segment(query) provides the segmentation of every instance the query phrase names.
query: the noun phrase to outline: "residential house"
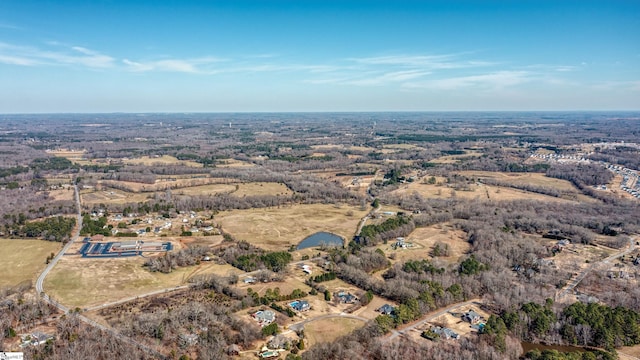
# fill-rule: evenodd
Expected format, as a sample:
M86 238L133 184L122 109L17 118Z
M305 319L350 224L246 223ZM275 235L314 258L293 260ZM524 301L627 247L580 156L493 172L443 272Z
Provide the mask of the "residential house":
M436 326L431 329L432 333L438 334L441 338L448 339L452 339L456 340L459 339L459 335L455 332L452 330L448 328L444 328L437 326Z
M463 314L462 319L472 324L474 324L478 323L482 319L481 315L476 312L472 310L469 311Z
M310 305L307 301L303 300L298 300L289 304L293 309L299 312L306 311L310 309Z
M291 344L291 339L284 335L280 334L276 335L269 341L267 345L269 349L279 350L280 349L286 349L288 345L289 347Z
M275 319L276 315L274 311L268 310L260 310L253 314L252 315L252 316L258 323L260 325L263 327L272 323Z
M377 311L384 315L390 315L394 313L395 312L395 308L392 306L388 304L384 304L384 305L377 309L376 311Z
M335 298L339 300L341 303L350 304L354 303L358 300L356 296L355 296L350 293L342 291L340 291L334 294Z

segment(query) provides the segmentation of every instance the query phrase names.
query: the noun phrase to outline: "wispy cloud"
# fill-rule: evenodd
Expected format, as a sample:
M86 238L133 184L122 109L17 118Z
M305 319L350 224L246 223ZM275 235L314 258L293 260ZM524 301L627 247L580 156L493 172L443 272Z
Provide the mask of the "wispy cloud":
M214 68L214 65L225 60L223 59L212 57L201 57L203 58L181 59L165 59L150 61L134 61L127 59L123 59L122 62L128 70L136 72L161 71L164 72L176 72L196 74L201 73L213 74L220 71Z
M375 65L384 65L425 69L455 69L477 67L481 67L495 65L495 63L491 62L475 60L462 60L458 54L443 54L439 55L399 55L372 57L356 58L348 59L360 64Z
M483 74L436 79L423 82L418 82L403 84L408 88L420 88L444 90L455 90L474 87L489 89L499 89L525 83L533 80L532 73L525 71L498 71Z
M22 30L22 28L18 26L13 25L8 23L2 22L0 20L0 29L18 30Z
M90 68L104 68L113 67L115 59L109 56L83 47L75 46L69 47L55 44L52 49L46 49L24 46L20 46L4 43L0 43L0 62L7 64L25 66L48 65L77 65Z

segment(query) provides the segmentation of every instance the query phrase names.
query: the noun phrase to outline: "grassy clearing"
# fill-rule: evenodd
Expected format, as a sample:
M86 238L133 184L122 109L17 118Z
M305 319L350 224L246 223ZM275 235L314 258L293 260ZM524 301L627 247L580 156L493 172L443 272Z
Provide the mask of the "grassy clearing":
M253 182L251 183L223 184L215 184L189 187L180 189L174 191L175 194L193 195L214 195L220 193L230 193L231 195L240 197L247 196L274 195L290 195L293 193L283 184L259 182Z
M307 346L311 347L316 344L321 343L333 342L339 337L346 335L365 325L363 322L355 319L341 318L330 318L328 319L322 319L309 323L304 327L305 335L307 342Z
M228 168L247 167L251 167L256 166L252 163L234 159L221 159L216 163L216 167Z
M143 294L153 291L185 284L195 267L180 268L168 274L152 273L143 268L144 259L139 257L115 259L94 259L66 258L61 259L45 280L44 288L53 298L70 307L84 307L93 306L129 297Z
M403 263L409 260L419 260L432 258L432 252L436 243L439 242L446 244L448 248L449 255L438 257L438 259L454 263L459 261L470 249L470 244L466 241L467 237L466 233L460 230L454 230L450 224L438 224L428 227L415 229L406 239L406 243L412 243L413 247L393 249L394 242L390 241L386 244L382 244L378 246L387 256L393 255L396 258L391 261L394 263Z
M62 247L61 243L40 240L14 239L0 239L0 247L2 250L0 253L0 262L3 266L2 276L0 278L0 288L14 286L24 281L35 281L38 275L46 266L45 259L52 253L57 253Z
M203 167L203 165L199 163L192 161L184 160L180 160L172 156L166 155L162 155L164 156L154 157L144 156L139 158L135 158L124 160L122 161L127 164L142 165L146 165L146 166L158 164L165 165L181 165L193 167Z
M82 190L80 194L83 205L90 206L100 204L121 204L133 202L142 202L147 201L150 194L128 192L115 189L107 188L103 190Z
M463 159L471 157L479 157L483 155L483 153L482 152L474 151L468 151L464 154L456 155L448 155L440 157L438 157L438 158L428 161L432 163L443 164L453 164L458 162L462 160Z
M245 240L257 246L270 250L283 250L288 249L290 245L296 245L306 237L316 232L323 231L328 231L349 239L354 235L359 221L366 214L368 209L362 210L358 207L343 205L339 206L318 204L298 205L276 208L225 211L218 214L215 218L217 222L221 224L223 229L239 240Z
M467 185L465 190L456 190L439 181L434 184L426 184L421 180L411 183L402 185L399 189L394 191L398 194L411 194L416 192L422 196L430 198L450 198L455 197L467 199L485 200L486 201L516 200L527 199L543 201L557 201L562 202L573 201L564 199L507 187L492 186L481 184L472 183ZM582 195L577 195L576 199L581 198Z
M467 177L471 177L480 179L487 178L516 185L528 185L526 184L556 189L562 191L579 192L569 181L558 179L548 177L541 173L509 173L499 172L477 171L463 171L457 173Z

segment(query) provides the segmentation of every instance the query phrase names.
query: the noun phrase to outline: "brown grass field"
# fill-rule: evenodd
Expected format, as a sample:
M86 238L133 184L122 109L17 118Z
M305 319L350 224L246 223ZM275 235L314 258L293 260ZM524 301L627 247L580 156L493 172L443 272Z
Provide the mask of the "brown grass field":
M24 281L30 281L34 282L41 271L46 267L45 260L52 253L57 253L62 247L61 243L40 240L22 239L0 239L0 247L2 250L0 253L0 262L3 266L3 272L0 278L0 288L14 286Z
M430 198L449 198L456 197L470 199L499 201L504 200L515 200L528 199L542 201L553 201L560 202L573 201L565 199L526 191L507 187L492 186L488 185L472 183L467 184L467 190L455 189L442 183L442 179L438 177L435 185L423 183L424 178L412 183L404 184L394 192L397 194L411 194L416 192L422 196ZM576 194L576 199L591 199L580 194ZM430 178L428 174L425 178Z
M482 152L474 151L468 151L464 154L456 155L448 155L439 157L435 159L430 160L429 162L433 163L442 164L453 164L458 162L462 159L470 157L479 157L483 155Z
M203 167L203 165L199 163L192 161L184 160L180 160L172 156L166 155L162 155L164 156L154 157L144 156L139 158L135 158L124 160L122 161L127 164L142 165L153 165L157 164L166 165L176 165L178 164L193 167Z
M241 197L246 196L275 195L291 195L292 193L284 184L259 182L254 182L250 183L224 184L217 184L197 186L190 187L179 189L172 191L176 194L193 195L213 195L219 193L229 193L235 196Z
M334 233L350 240L355 232L360 219L366 214L368 209L361 210L357 207L346 205L339 206L320 204L296 205L287 207L243 210L235 210L222 212L215 216L215 220L222 225L223 230L233 235L237 240L245 240L257 246L270 250L283 250L288 249L290 245L296 245L306 237L316 232L325 231Z
M329 343L334 341L340 337L346 335L365 325L363 322L355 319L343 318L329 318L327 319L323 319L311 322L305 325L304 329L305 335L307 341L306 346L310 347L319 343Z
M64 304L71 307L84 307L93 306L162 289L173 287L185 284L197 266L180 268L168 274L152 273L143 268L144 259L139 257L102 259L84 259L77 257L63 257L46 279L44 287L51 297ZM214 263L206 263L203 267L211 267L211 272L216 268Z
M110 188L106 188L103 190L82 190L80 193L82 204L86 206L101 204L120 204L132 202L143 202L153 195L145 193L134 193Z
M74 192L73 188L68 188L70 189L53 190L49 190L48 192L50 197L56 200L57 201L73 201L74 199Z
M256 166L252 163L234 159L221 159L216 163L216 167L226 168L247 167L251 167Z

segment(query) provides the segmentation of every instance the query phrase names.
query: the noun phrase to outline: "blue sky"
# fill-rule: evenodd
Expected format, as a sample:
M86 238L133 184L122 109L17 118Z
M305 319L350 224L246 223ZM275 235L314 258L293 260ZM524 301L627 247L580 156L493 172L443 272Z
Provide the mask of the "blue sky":
M516 110L640 110L640 0L525 1L373 1L266 1L131 1L0 0L0 113L81 112L366 111Z

